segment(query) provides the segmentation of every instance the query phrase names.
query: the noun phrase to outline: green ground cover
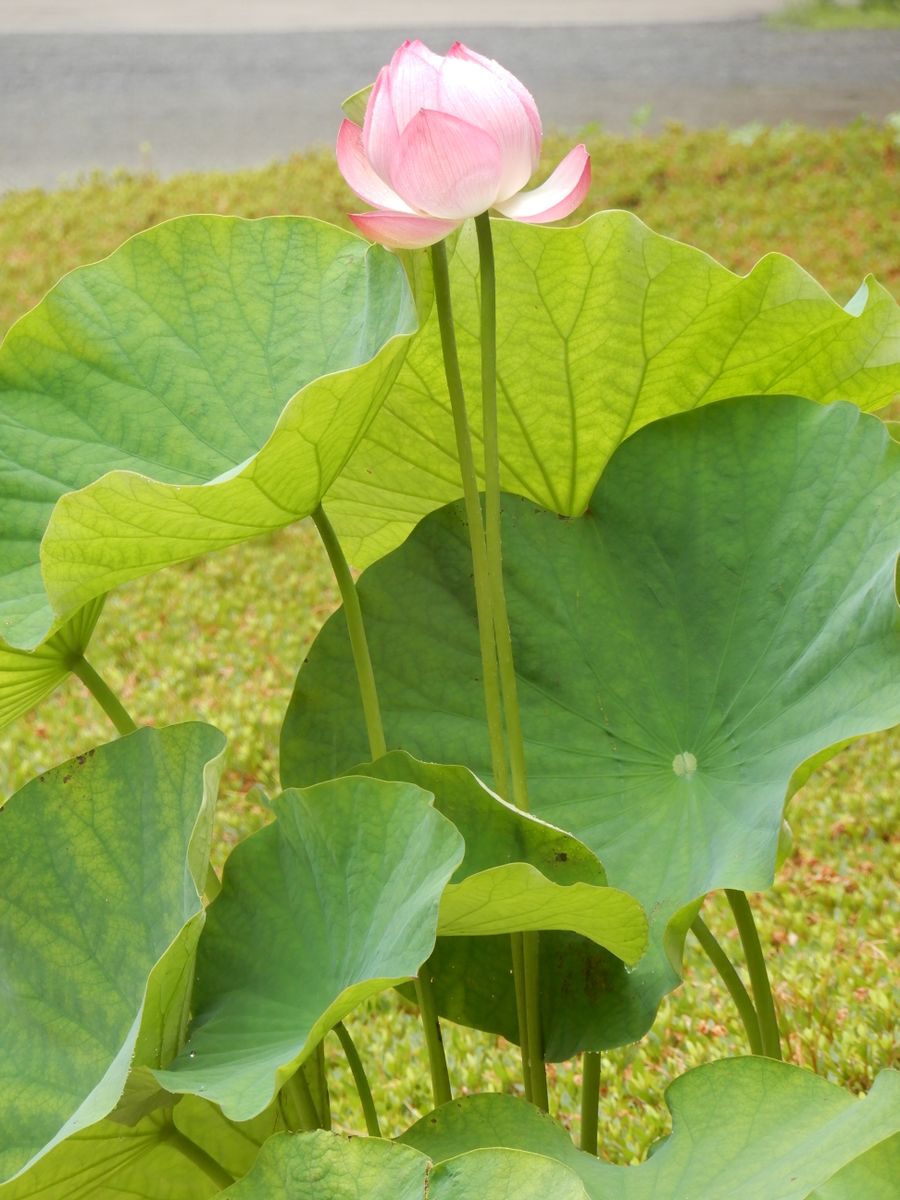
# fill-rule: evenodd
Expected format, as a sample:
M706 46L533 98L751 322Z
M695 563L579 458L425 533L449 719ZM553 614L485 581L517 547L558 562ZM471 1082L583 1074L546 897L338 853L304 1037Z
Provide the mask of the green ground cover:
M198 716L222 728L232 743L219 818L222 859L239 836L266 818L259 791L277 791L277 733L297 667L316 631L337 601L313 527L302 524L279 534L137 582L111 597L91 655L138 720L161 724ZM821 134L795 129L689 134L674 128L659 138L617 139L590 133L595 178L589 208L629 207L659 231L693 242L736 270L745 271L765 250L783 250L808 267L843 303L870 269L895 292L900 288L900 254L894 229L899 151L891 130L862 125ZM760 899L761 922L792 1060L856 1091L866 1090L878 1070L897 1061L891 1010L897 930L890 881L896 858L900 738L894 733L863 739L818 773L790 806L796 846L773 891ZM0 200L0 330L35 302L61 273L105 254L140 228L189 210L253 215L303 211L344 224L343 212L353 202L326 151L256 171L184 176L164 182L148 177L95 178L67 191L17 193ZM615 1162L635 1161L669 1125L661 1094L667 1082L691 1066L745 1048L731 1003L695 945L689 947L686 985L667 999L654 1030L640 1045L604 1055L603 1140ZM5 732L0 743L0 787L6 796L42 769L112 734L106 720L73 678L38 710ZM351 1021L393 1133L429 1108L428 1094L414 1092L424 1058L420 1024L395 996L384 996ZM518 1052L505 1046L485 1076L480 1050L498 1040L447 1027L451 1072L469 1090L510 1089L518 1071ZM335 1113L345 1127L361 1129L361 1118L337 1042L331 1047ZM577 1110L578 1063L567 1063L552 1070L553 1093L569 1111ZM727 941L725 907L717 899L708 905L708 921ZM548 162L562 150L550 141Z
M844 0L792 0L783 11L771 17L770 24L782 28L801 27L819 29L881 29L900 28L900 3L895 0Z

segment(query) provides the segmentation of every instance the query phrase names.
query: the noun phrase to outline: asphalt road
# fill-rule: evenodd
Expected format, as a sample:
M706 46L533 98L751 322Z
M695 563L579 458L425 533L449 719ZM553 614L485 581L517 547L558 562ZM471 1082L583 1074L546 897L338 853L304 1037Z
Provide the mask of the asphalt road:
M819 126L842 123L864 114L879 119L900 108L900 32L853 32L774 31L758 20L560 27L432 27L423 19L421 26L390 29L191 32L25 32L0 34L0 191L38 186L51 187L94 168L151 168L166 176L179 170L255 166L317 143L332 143L340 118L340 99L370 80L404 37L420 33L435 49L443 50L457 37L500 60L525 81L537 99L546 126L574 130L593 120L612 130L627 131L638 108L651 106L650 130L672 118L693 127L791 120Z

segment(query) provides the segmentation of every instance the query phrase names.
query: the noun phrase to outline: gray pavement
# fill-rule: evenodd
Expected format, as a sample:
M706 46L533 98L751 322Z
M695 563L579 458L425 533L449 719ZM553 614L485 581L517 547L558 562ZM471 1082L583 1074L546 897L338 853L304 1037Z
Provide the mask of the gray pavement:
M774 31L757 19L552 27L457 24L454 28L432 26L426 16L394 28L252 30L216 32L21 32L0 34L0 190L56 185L94 168L152 169L166 175L182 170L255 166L318 143L332 144L340 118L339 100L368 81L404 37L419 34L440 51L457 38L499 59L526 82L536 97L546 126L574 131L591 121L626 132L637 109L651 106L650 130L673 118L693 127L793 120L821 126L846 122L863 113L877 119L900 108L900 33ZM258 15L288 0L263 0ZM139 4L119 4L120 11L142 9ZM234 10L223 0L222 21ZM709 0L693 0L699 12Z

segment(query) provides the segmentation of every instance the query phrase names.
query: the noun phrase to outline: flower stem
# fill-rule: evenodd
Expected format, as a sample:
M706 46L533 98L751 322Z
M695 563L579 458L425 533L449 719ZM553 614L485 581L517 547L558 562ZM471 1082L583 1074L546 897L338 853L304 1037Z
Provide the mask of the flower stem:
M487 567L505 721L509 750L513 802L524 811L529 810L524 748L518 701L516 676L503 579L501 529L501 504L499 458L499 426L497 396L497 365L496 284L493 246L489 215L485 213L475 218L479 249L481 293L481 369L485 491L485 531Z
M138 727L107 683L82 655L68 663L72 673L76 675L92 694L111 721L119 734L123 736L135 732Z
M330 562L341 596L358 683L371 755L374 760L386 754L386 744L372 665L356 585L336 535L320 503L312 514Z
M723 981L735 1004L744 1026L752 1054L759 1055L763 1053L759 1019L752 1000L737 971L729 958L702 918L698 914L691 926L691 930Z
M490 219L486 212L475 218L478 243L481 296L481 374L485 493L485 540L490 598L510 766L512 799L516 806L526 812L530 810L524 745L517 689L517 682L504 585L502 559L499 424L497 397L497 354L496 275ZM522 1048L525 1073L531 1078L534 1101L546 1109L547 1084L541 1051L542 1043L538 970L538 933L527 934L524 944L532 947L524 955L523 990L527 1032Z
M440 1023L438 1015L429 966L427 961L420 970L415 983L416 993L425 1035L431 1072L433 1096L435 1107L452 1100L452 1095Z
M601 1054L597 1052L584 1052L582 1060L582 1090L580 1147L582 1151L597 1156L598 1150L599 1101L601 1078Z
M454 327L446 245L440 241L431 248L436 305L439 322L445 374L451 405L462 482L472 561L487 725L489 738L494 786L503 797L507 795L507 768L488 567L482 512Z
M166 1133L166 1140L186 1158L205 1174L220 1190L227 1188L235 1182L235 1178L217 1162L204 1150L185 1136L182 1132L172 1125Z
M334 1030L340 1041L353 1077L362 1107L368 1135L377 1138L382 1136L372 1093L362 1062L354 1042L344 1023L340 1021L335 1025Z
M782 1056L777 1018L769 977L754 918L746 893L726 888L726 896L735 918L746 960L759 1024L762 1048L761 1052L766 1056L780 1060Z

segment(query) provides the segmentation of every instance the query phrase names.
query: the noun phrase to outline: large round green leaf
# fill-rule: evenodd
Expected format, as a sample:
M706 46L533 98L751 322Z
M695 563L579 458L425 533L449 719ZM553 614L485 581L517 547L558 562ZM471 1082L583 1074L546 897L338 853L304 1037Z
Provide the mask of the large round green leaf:
M347 777L279 797L273 804L278 820L238 845L226 864L221 895L211 907L198 954L194 1026L184 1050L168 1070L156 1072L161 1084L172 1091L195 1093L217 1102L229 1119L247 1120L265 1109L278 1089L335 1023L373 993L414 977L434 946L440 896L463 855L463 841L453 825L432 807L432 797L416 785Z
M202 919L200 896L207 865L216 785L224 746L224 736L209 726L189 724L158 731L147 728L86 754L33 780L1 809L3 887L0 891L0 1093L0 1180L10 1179L59 1142L108 1114L120 1098L137 1042L150 1058L183 1023L185 988Z
M845 1170L869 1170L867 1178L876 1182L876 1191L853 1193L853 1200L890 1200L884 1183L897 1184L878 1169L889 1161L900 1124L900 1073L884 1071L863 1101L810 1072L765 1058L724 1059L692 1070L671 1085L665 1096L673 1117L673 1133L638 1167L616 1167L577 1150L563 1127L526 1102L504 1095L481 1095L446 1104L413 1126L400 1140L440 1164L489 1146L517 1148L560 1161L579 1175L591 1200L658 1200L662 1197L684 1200L796 1200L833 1195L850 1200L851 1193L828 1191L828 1180L839 1180Z
M589 1200L583 1185L573 1170L556 1160L512 1148L478 1149L434 1166L426 1156L409 1147L381 1139L345 1138L321 1132L293 1136L283 1135L268 1140L248 1177L221 1193L224 1200L448 1200Z
M655 234L630 213L602 212L571 228L547 228L492 220L498 278L498 371L503 487L570 517L582 513L610 456L626 437L651 421L724 398L749 394L798 394L823 402L845 399L873 411L900 394L900 310L890 294L869 277L845 310L794 262L778 253L764 257L747 277L737 276L697 249ZM329 494L326 507L351 560L361 567L397 546L424 514L461 496L453 428L443 371L437 314L433 311L413 345L389 398ZM462 372L476 436L481 427L477 239L468 225L452 250L451 277Z
M640 1037L659 998L677 982L680 947L694 900L716 887L761 889L771 882L786 791L796 766L823 748L900 720L900 624L894 593L894 571L900 532L900 453L880 422L845 404L827 407L792 398L744 398L650 425L624 444L609 465L584 517L567 521L511 497L504 510L504 560L533 810L590 845L604 863L610 883L639 898L651 918L651 950L626 981L634 1005L604 1013L605 988L598 989L591 1027L574 1027L552 1057ZM451 506L425 519L403 547L364 574L360 586L389 746L465 764L485 779L490 775L466 531L460 506ZM342 613L327 622L299 675L282 736L282 779L296 785L343 770L364 755L365 737Z
M395 375L416 319L403 268L393 255L341 230L306 218L284 217L253 220L197 215L168 222L133 238L107 259L70 274L10 330L0 349L0 442L3 567L0 573L0 635L12 646L31 649L80 606L125 580L287 524L311 511L344 465Z

